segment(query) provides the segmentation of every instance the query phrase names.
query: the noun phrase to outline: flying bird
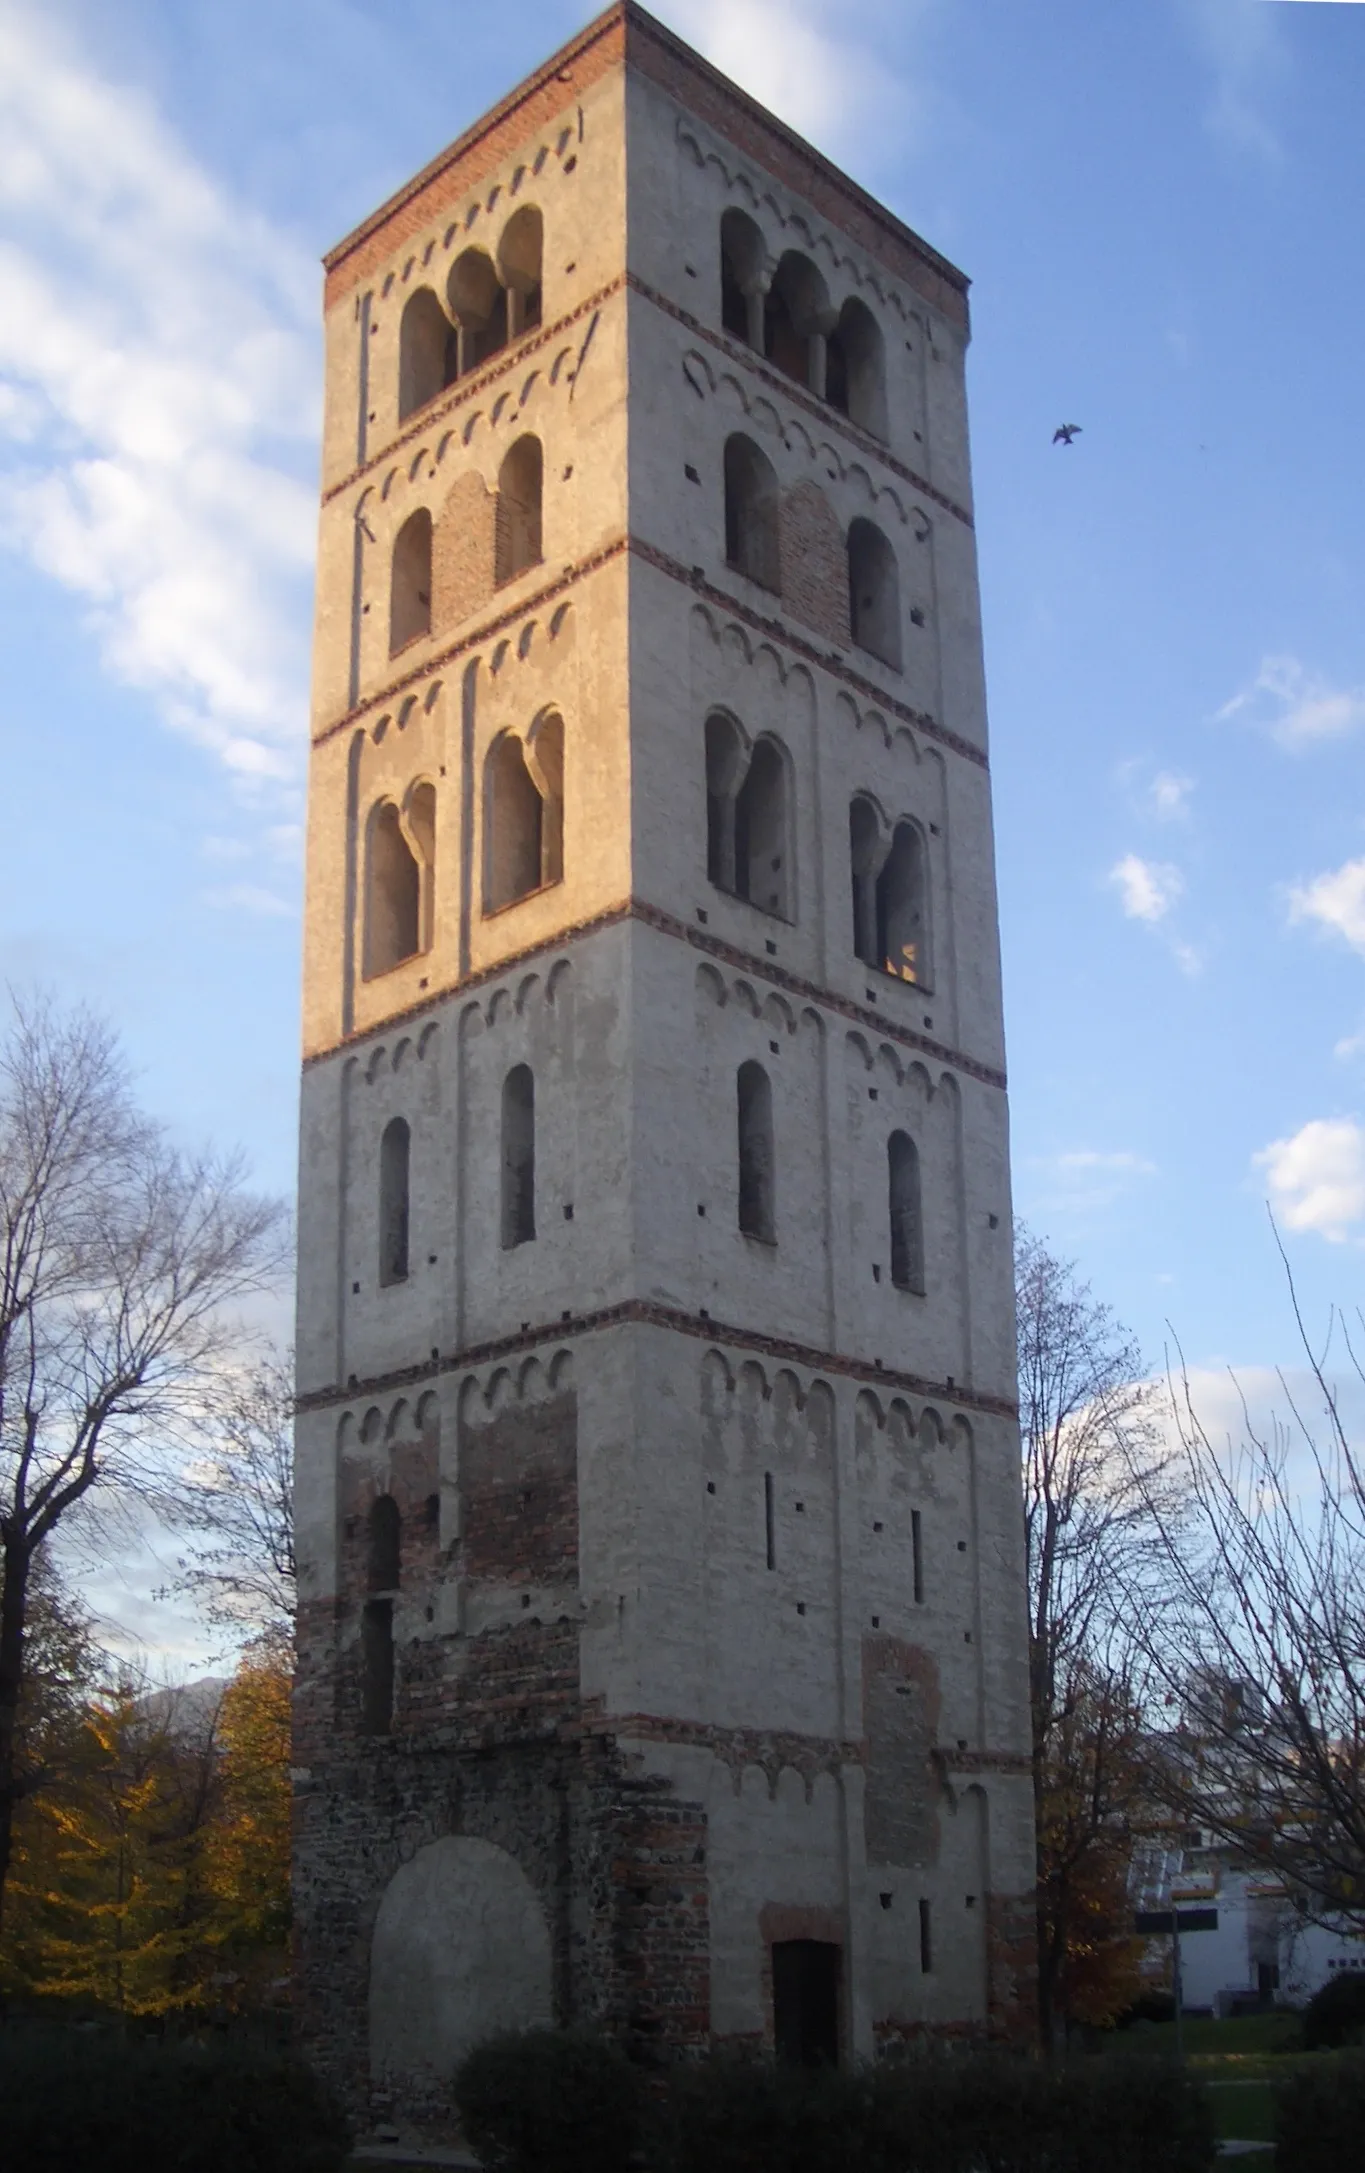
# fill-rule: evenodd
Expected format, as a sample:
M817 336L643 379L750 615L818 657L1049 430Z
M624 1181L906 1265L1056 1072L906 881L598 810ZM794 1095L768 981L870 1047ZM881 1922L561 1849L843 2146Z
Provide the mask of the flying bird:
M1060 441L1067 446L1071 445L1076 435L1080 434L1082 426L1067 423L1058 427L1054 433L1052 441L1054 445Z

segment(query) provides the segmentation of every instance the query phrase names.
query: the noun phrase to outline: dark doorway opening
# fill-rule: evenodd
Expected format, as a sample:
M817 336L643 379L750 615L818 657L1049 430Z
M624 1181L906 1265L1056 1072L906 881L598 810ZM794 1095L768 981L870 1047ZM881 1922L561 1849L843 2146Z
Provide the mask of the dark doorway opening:
M773 1943L772 1960L775 2047L779 2060L808 2068L839 2064L839 1990L841 1951L834 1943L812 1940L792 1940Z

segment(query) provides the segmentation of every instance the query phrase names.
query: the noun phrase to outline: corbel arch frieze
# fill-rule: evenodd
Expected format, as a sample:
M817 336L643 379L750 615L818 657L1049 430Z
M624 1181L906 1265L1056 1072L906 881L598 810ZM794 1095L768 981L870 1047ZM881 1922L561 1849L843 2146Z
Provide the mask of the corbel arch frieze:
M751 387L735 372L695 348L685 351L681 365L686 383L701 400L712 399L783 450L792 465L819 469L821 478L850 492L865 507L911 531L916 541L927 542L930 535L922 511L901 488L877 480L862 459L849 459L830 439L814 434L795 411L784 411L768 393ZM789 475L780 478L788 488L794 478Z

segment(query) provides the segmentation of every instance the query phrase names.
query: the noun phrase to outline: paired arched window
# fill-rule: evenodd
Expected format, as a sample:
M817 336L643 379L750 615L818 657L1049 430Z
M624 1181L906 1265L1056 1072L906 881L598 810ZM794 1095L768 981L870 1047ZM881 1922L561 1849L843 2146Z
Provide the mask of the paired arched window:
M458 334L431 288L421 287L412 294L404 308L400 327L399 422L403 422L453 382L458 374Z
M433 527L430 510L418 507L402 525L394 542L391 570L390 613L390 654L396 653L411 641L431 633Z
M540 440L530 433L516 440L503 459L498 476L496 511L495 580L500 586L542 560L542 536L543 454Z
M513 732L502 733L492 744L485 762L484 844L485 911L494 912L563 878L563 812L564 726L558 714L550 711L534 725L524 744Z
M770 282L766 279L767 249L757 222L735 206L724 212L720 227L721 317L724 330L758 350L785 374L879 438L887 435L884 340L872 311L858 297L850 297L837 313L817 266L797 250L784 253Z
M859 794L850 805L850 847L854 954L870 967L922 987L930 986L926 861L923 835L914 823L902 820L886 833L872 801Z
M907 1133L897 1129L888 1140L888 1194L891 1282L898 1288L922 1294L925 1288L920 1166L918 1149Z
M467 248L453 264L446 284L450 313L458 329L459 374L464 375L492 357L508 343L508 297L490 256L482 248Z
M410 1128L402 1117L394 1117L381 1134L379 1184L379 1282L386 1286L406 1280L409 1270L410 1163Z
M871 434L885 439L887 434L884 353L881 331L869 308L855 297L846 301L826 344L826 397L829 403Z
M503 1083L501 1119L501 1243L506 1250L535 1239L535 1126L534 1079L530 1067L522 1063L510 1069Z
M766 455L749 439L737 433L727 439L724 450L725 541L727 562L735 569L774 592L780 591L779 496L776 473Z
M768 1242L775 1242L775 1175L771 1083L763 1066L751 1060L740 1065L737 1076L738 1174L738 1225L742 1234Z
M365 877L365 978L386 973L431 945L434 895L435 790L425 780L411 788L404 811L393 800L383 799L372 809L368 825Z
M380 1495L371 1507L368 1523L367 1585L371 1596L366 1602L361 1626L362 1728L365 1733L388 1733L392 1726L395 1683L393 1613L401 1575L401 1516L392 1495Z
M717 711L707 720L705 737L707 797L707 873L713 884L780 918L791 918L789 771L784 749L774 739L763 735L750 750L732 719Z
M891 545L878 526L861 516L850 523L847 544L850 620L853 643L899 671L901 667L901 621L897 562Z
M498 249L498 268L507 294L508 338L514 339L539 326L542 320L542 284L543 228L541 212L528 204L517 210L503 230Z

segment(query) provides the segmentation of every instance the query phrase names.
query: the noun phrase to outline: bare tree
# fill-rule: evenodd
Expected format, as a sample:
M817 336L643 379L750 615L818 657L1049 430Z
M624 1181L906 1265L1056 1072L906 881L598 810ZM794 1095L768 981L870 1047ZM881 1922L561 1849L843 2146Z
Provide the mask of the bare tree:
M174 1513L179 1524L204 1542L180 1560L175 1589L198 1599L211 1623L239 1634L244 1628L279 1639L293 1628L296 1587L293 1503L293 1370L291 1357L272 1354L254 1367L225 1377L210 1409L202 1449L183 1472Z
M1136 1343L1067 1264L1021 1226L1015 1239L1026 1554L1029 1601L1033 1779L1038 1846L1039 2031L1050 2048L1065 2017L1065 1990L1076 1945L1095 1936L1095 1896L1115 1891L1115 1867L1123 1861L1141 1793L1137 1761L1140 1698L1123 1592L1136 1581L1156 1542L1150 1504L1160 1501L1175 1529L1169 1467L1155 1423L1154 1396Z
M1145 1638L1151 1670L1180 1716L1153 1765L1172 1810L1283 1877L1293 1903L1310 1919L1342 1919L1365 1930L1365 1468L1343 1413L1340 1389L1328 1370L1336 1346L1342 1374L1365 1389L1365 1319L1332 1314L1322 1348L1313 1348L1281 1245L1293 1311L1312 1386L1313 1415L1280 1373L1287 1420L1258 1426L1242 1394L1242 1439L1216 1442L1206 1430L1181 1353L1170 1383L1170 1410L1192 1511L1178 1530L1156 1505L1169 1598L1158 1635Z
M9 1867L15 1806L37 1781L17 1734L35 1558L64 1520L99 1493L164 1490L174 1445L184 1439L236 1332L226 1310L278 1272L285 1221L280 1206L247 1194L236 1162L183 1154L137 1108L111 1031L84 1012L60 1013L47 999L14 1003L0 1051L0 1585L0 1908Z

